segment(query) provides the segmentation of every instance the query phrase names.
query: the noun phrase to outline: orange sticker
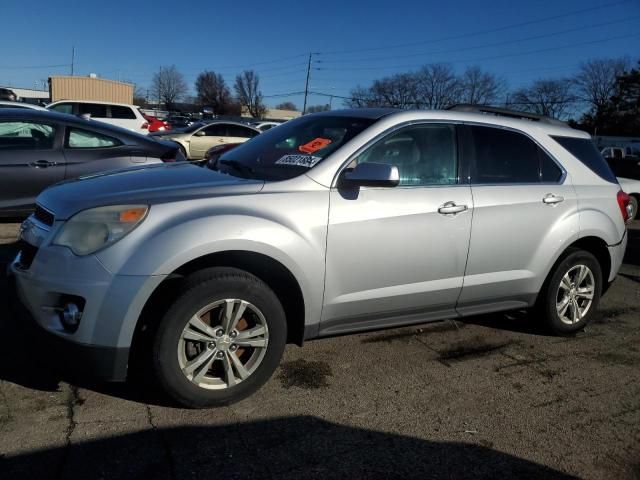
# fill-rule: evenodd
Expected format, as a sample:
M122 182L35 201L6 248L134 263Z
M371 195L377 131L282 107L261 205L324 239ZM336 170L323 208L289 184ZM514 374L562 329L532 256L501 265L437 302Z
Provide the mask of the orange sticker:
M332 143L331 139L327 139L318 137L305 144L298 147L299 151L310 154L315 152L323 148Z

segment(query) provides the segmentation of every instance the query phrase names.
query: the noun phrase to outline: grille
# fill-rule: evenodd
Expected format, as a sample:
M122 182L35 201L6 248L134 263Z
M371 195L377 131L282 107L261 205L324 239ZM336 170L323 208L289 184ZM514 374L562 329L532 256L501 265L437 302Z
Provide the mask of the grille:
M19 248L20 257L19 260L18 265L21 269L25 270L29 269L38 251L37 247L33 246L26 242L21 240L17 245Z
M45 209L39 205L36 205L34 214L34 218L45 225L52 226L55 218L53 214Z

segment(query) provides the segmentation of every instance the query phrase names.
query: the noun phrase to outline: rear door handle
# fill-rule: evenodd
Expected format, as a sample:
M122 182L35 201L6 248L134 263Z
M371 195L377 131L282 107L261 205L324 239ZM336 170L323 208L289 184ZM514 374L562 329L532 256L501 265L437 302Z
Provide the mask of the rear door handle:
M564 201L564 197L561 196L557 196L553 194L546 194L542 201L546 204L557 204Z
M56 162L52 162L45 160L38 160L32 163L31 162L31 166L37 168L44 168L57 165L56 164Z
M467 210L467 205L457 205L454 201L449 201L444 204L438 208L438 213L447 215L451 214L456 214Z

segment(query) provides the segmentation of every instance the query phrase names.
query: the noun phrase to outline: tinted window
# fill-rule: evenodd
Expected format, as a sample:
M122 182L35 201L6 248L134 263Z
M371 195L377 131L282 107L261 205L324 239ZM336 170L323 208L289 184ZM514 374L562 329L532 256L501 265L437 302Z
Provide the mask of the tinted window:
M543 183L555 183L559 182L562 177L563 172L554 160L545 152L541 149L539 149L540 161L540 171L541 169L540 177Z
M0 150L31 150L52 149L55 136L55 130L52 126L40 123L13 121L0 121Z
M554 136L552 138L561 145L591 170L603 179L612 183L618 183L611 169L590 139L570 137Z
M130 107L112 105L110 108L111 110L111 118L122 119L137 119L136 115Z
M67 145L68 148L103 148L114 147L122 144L118 139L95 132L88 131L70 127L68 136Z
M93 118L107 118L107 105L100 104L84 103L79 103L79 115L88 114Z
M254 130L240 126L234 125L228 125L228 131L227 135L231 137L251 138L258 134Z
M62 103L64 104L59 104L52 107L49 109L57 112L69 114L73 114L73 104L71 103Z
M448 125L422 125L405 128L388 136L363 153L356 159L357 163L369 162L395 165L399 169L400 179L400 185L424 185L455 184L457 180L457 167L456 136L455 127Z
M538 146L529 138L519 133L499 128L473 126L471 127L475 160L475 172L471 182L478 184L525 183L535 183L540 181L540 158L538 152Z
M204 132L205 132L207 136L227 136L227 126L223 124L214 124L204 128Z

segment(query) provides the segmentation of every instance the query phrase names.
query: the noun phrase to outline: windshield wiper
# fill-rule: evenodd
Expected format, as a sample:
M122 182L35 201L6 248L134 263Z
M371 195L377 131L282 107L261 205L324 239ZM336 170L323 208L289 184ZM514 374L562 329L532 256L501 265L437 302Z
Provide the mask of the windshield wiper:
M223 160L219 160L218 163L227 166L231 167L240 173L245 175L249 178L252 178L254 174L254 169L237 160L227 159Z

